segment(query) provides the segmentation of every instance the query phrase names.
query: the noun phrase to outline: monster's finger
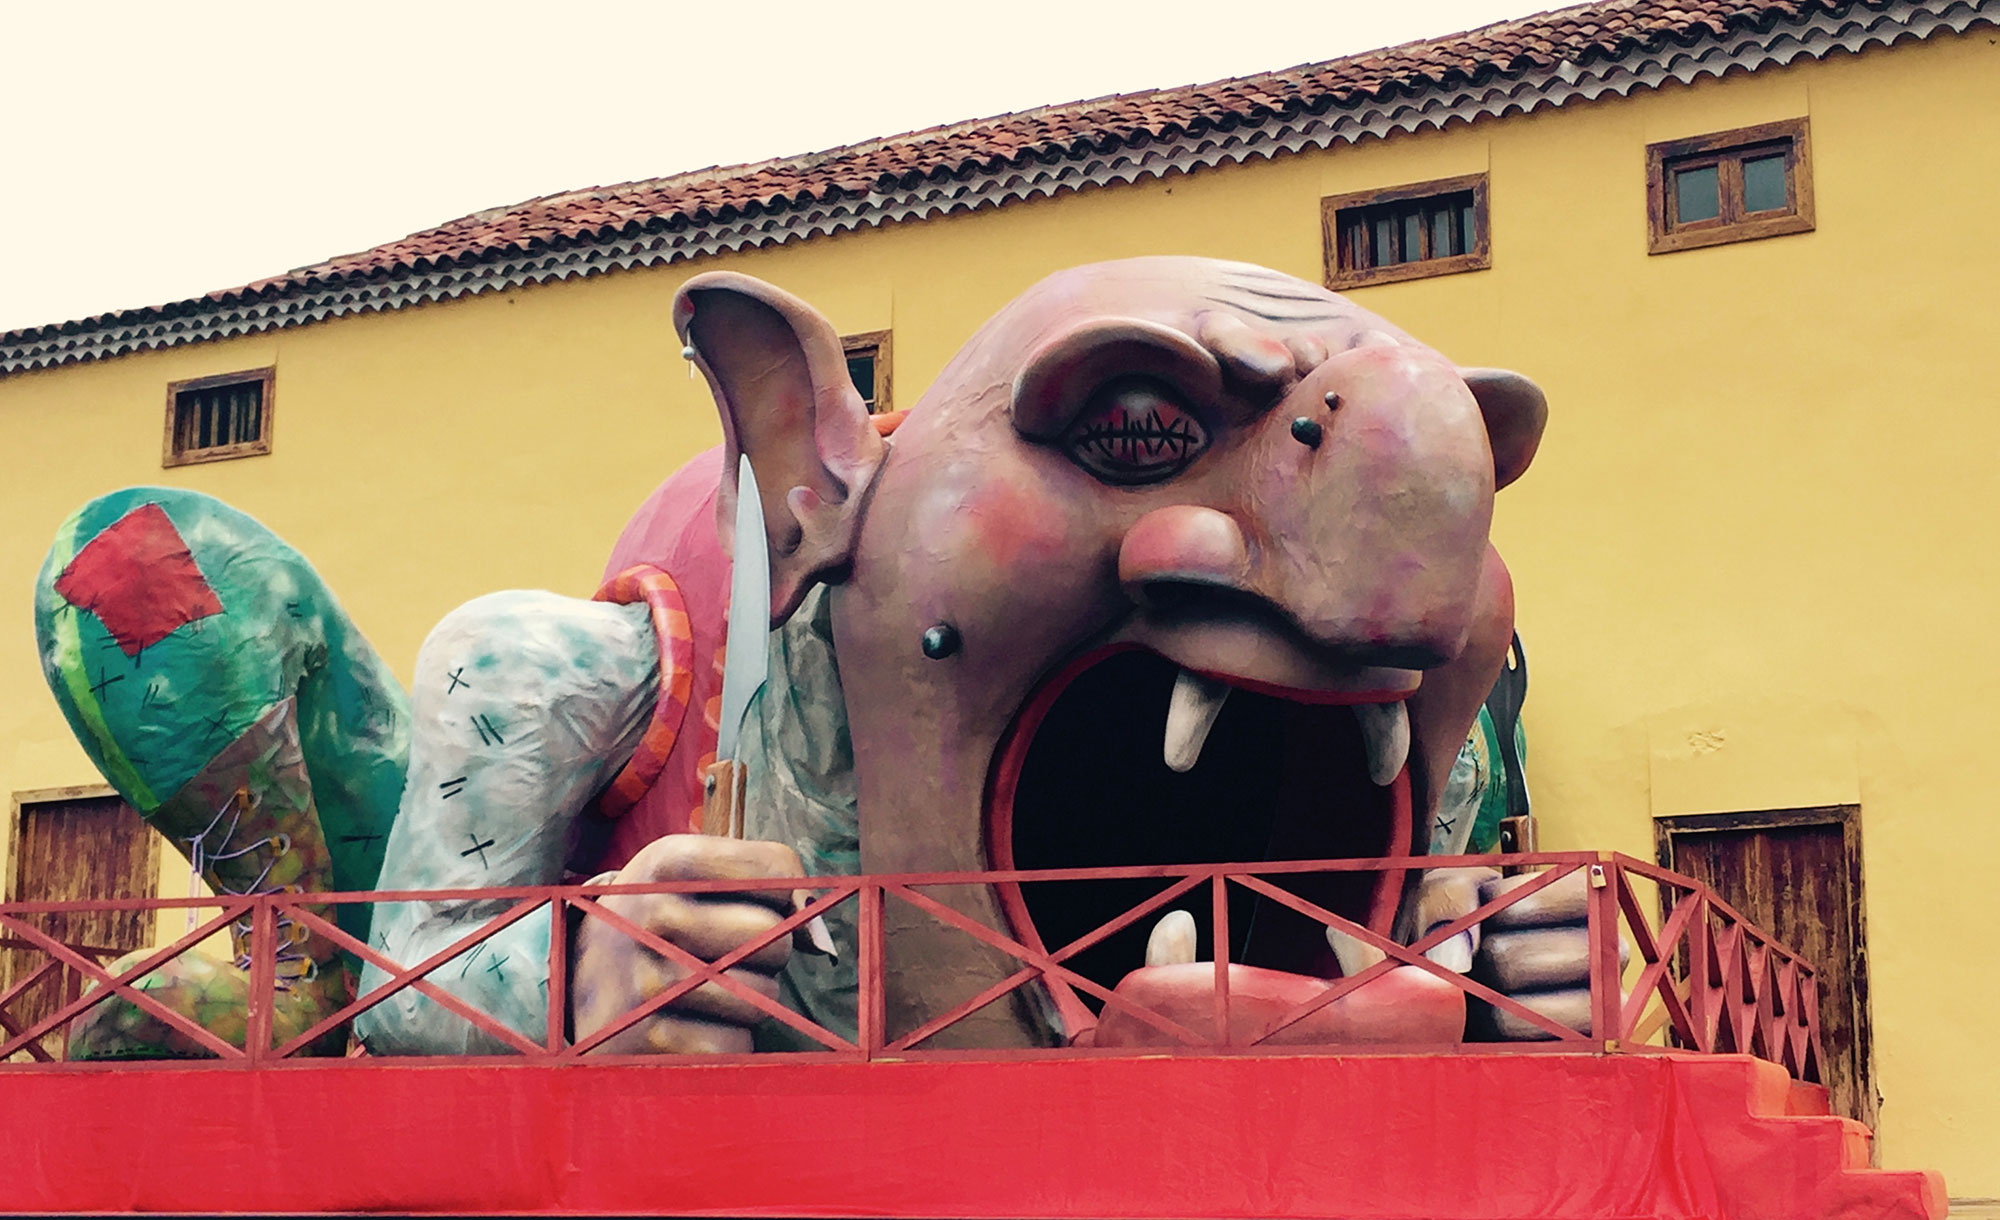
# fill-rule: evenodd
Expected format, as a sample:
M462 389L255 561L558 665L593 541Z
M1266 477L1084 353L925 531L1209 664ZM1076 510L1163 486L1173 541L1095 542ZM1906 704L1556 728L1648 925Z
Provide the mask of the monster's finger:
M618 896L616 909L627 918L705 961L714 961L775 927L782 917L767 906L751 902L677 894ZM744 964L756 970L773 973L782 968L791 950L791 937L782 935L744 959Z
M1494 870L1483 868L1443 868L1426 870L1417 892L1417 929L1420 936L1440 926L1454 921L1470 913L1482 904L1482 888L1499 877Z
M647 1017L602 1043L593 1053L610 1054L747 1054L753 1049L751 1030L743 1025L661 1013Z
M707 1020L670 1009L651 1014L609 1037L586 1053L593 1054L701 1053L748 1053L752 1048L751 1030L742 1023ZM575 1038L585 1041L625 1013L640 1000L624 987L604 989L595 986L582 976L572 997Z
M1494 932L1484 938L1479 960L1479 975L1503 992L1552 989L1587 984L1590 976L1589 932L1581 925ZM1629 960L1630 948L1621 940L1619 948L1621 966Z
M717 1019L737 1025L750 1026L766 1019L770 1014L715 982L703 982L667 1005L673 1012ZM686 977L689 972L674 964L656 958L650 963L640 965L633 980L638 1002L653 997ZM778 983L773 976L746 969L731 969L723 973L729 979L777 1004L779 994Z
M1588 1036L1592 1029L1590 992L1588 988L1573 988L1511 996L1513 1000L1569 1029ZM1480 1032L1502 1041L1544 1041L1553 1039L1554 1035L1518 1015L1482 1004L1478 1006Z
M759 840L739 840L707 835L679 834L660 837L642 849L619 874L619 882L722 880L762 881L802 878L805 872L796 852L784 844ZM788 912L793 904L790 888L743 890L739 897Z
M1580 925L1586 920L1588 893L1585 872L1578 870L1495 913L1485 924L1489 933L1509 929L1575 924ZM1487 901L1537 880L1539 874L1522 874L1511 877L1493 879L1481 887L1481 898Z

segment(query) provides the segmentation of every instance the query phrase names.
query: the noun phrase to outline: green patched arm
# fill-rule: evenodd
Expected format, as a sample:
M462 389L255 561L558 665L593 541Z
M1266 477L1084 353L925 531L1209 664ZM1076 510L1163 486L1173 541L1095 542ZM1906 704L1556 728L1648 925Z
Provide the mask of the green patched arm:
M80 743L107 781L183 855L217 895L364 890L374 887L402 791L409 750L409 703L391 674L302 556L253 519L199 492L135 487L93 500L63 522L36 582L34 616L45 678ZM332 941L284 922L275 1024L279 1037L303 1031L352 994L351 965ZM246 927L238 925L233 964L186 953L140 983L150 994L212 1031L241 1043ZM126 1005L103 1004L71 1029L72 1052L88 1057L192 1053L184 1035ZM349 903L333 912L343 930L361 939L369 935L369 906ZM345 1032L337 1029L317 1050L344 1050Z

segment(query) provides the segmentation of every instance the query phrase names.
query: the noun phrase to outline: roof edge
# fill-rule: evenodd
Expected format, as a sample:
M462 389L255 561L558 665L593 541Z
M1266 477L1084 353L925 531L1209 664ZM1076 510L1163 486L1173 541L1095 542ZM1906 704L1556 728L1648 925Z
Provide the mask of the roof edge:
M1276 113L1254 122L1216 124L1166 140L1127 141L1108 149L1070 148L1053 161L1025 156L949 175L879 183L864 195L843 191L681 224L631 222L615 231L529 249L505 247L370 275L274 287L272 280L215 296L0 334L0 376L294 327L354 314L390 311L477 294L678 262L873 227L975 211L1077 190L1134 183L1377 138L1632 94L1740 71L1749 72L2000 24L2000 0L1860 0L1762 28L1735 28L1661 46L1632 45L1619 57L1587 56L1541 69L1474 73L1418 91L1390 90L1318 112Z

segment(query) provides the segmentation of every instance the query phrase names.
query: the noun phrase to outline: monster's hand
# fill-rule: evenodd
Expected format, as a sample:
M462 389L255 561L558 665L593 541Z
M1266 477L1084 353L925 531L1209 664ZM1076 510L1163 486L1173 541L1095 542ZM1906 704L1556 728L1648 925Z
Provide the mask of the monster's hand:
M1590 1032L1589 956L1586 914L1588 890L1585 876L1579 870L1504 908L1482 923L1430 950L1432 960L1456 969L1563 1026L1586 1034ZM1536 880L1533 874L1502 877L1492 869L1437 869L1427 874L1418 893L1419 935L1453 921L1505 893ZM1545 1040L1552 1035L1525 1019L1475 999L1470 1003L1468 1036L1476 1040Z
M1472 976L1527 1007L1565 1027L1587 1035L1591 1030L1589 942L1586 923L1588 891L1585 873L1579 869L1495 914L1487 922ZM1553 1035L1521 1017L1484 1004L1474 1004L1471 1035L1481 1038L1508 1041L1546 1040ZM1482 903L1533 881L1533 874L1488 880L1481 888Z
M705 961L714 961L771 929L793 910L791 890L748 890L728 893L611 895L598 900L605 908ZM686 976L689 972L596 918L585 918L577 932L572 967L572 1016L575 1035L580 1041ZM767 1018L764 1012L713 982L703 983L601 1044L606 1053L743 1053L751 1050L751 1027ZM797 853L783 844L677 833L653 841L622 869L595 880L615 884L700 880L760 880L804 876ZM776 1002L779 974L791 949L790 937L780 937L726 972L727 977Z

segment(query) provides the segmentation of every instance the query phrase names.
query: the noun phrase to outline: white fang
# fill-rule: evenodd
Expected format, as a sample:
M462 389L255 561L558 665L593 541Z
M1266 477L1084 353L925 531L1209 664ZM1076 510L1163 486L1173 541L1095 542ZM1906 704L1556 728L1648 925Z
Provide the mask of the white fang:
M1391 704L1364 704L1355 706L1354 711L1365 743L1370 777L1376 786L1388 786L1402 772L1407 760L1410 744L1410 729L1406 705L1399 701Z
M1176 772L1187 772L1197 763L1206 739L1231 689L1227 684L1182 669L1170 696L1162 754L1166 765Z

